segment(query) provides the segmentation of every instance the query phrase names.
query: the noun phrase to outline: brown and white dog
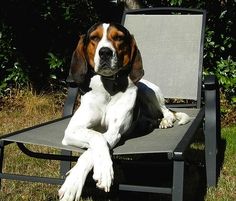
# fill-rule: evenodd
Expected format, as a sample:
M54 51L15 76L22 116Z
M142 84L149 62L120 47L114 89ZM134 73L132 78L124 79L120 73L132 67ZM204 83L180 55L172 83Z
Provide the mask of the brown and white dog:
M127 29L118 24L113 24L99 23L90 28L86 35L81 36L77 46L73 54L72 59L69 79L81 84L88 81L90 90L81 97L81 105L73 116L66 130L62 144L74 146L87 149L81 156L76 164L70 171L64 183L59 191L59 196L61 201L68 201L79 200L85 180L89 172L93 169L93 178L96 182L97 187L109 193L114 176L112 162L109 150L113 148L119 141L122 135L127 132L131 127L133 119L134 108L138 99L142 118L148 119L155 126L161 113L162 118L159 124L159 128L165 128L172 127L175 121L179 120L178 124L184 124L189 121L189 117L185 113L177 112L173 112L166 108L163 95L157 86L145 80L141 79L144 73L141 56L134 38Z

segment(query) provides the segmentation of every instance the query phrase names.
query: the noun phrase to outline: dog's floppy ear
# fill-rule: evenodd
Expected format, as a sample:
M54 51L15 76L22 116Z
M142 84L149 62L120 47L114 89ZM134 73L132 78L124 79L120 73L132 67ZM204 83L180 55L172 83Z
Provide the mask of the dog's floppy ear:
M67 82L75 82L79 84L84 82L86 74L88 70L87 68L87 64L85 56L85 47L84 45L85 35L81 35L78 43L77 46L72 55L71 63L70 68L69 75L67 78Z
M136 43L136 42L133 36L132 35L131 50L131 68L130 75L129 75L131 80L135 83L139 81L142 77L144 74L143 66L142 61L141 55Z

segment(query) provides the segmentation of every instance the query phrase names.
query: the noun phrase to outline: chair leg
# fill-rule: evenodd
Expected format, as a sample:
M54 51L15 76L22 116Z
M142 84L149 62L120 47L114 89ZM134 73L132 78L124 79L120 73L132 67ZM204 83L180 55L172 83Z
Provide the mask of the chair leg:
M4 151L4 143L2 140L0 143L0 173L2 174L3 165ZM0 190L1 188L1 184L2 180L0 177Z
M207 90L205 93L205 99L207 100L205 104L206 111L205 114L205 153L206 169L207 183L207 187L216 186L217 181L216 180L216 165L217 145L217 126L219 125L216 125L217 120L217 116L216 112L217 106L216 98L217 98L216 90Z
M69 161L61 161L60 166L60 175L61 177L65 177L66 173L71 169L71 162ZM71 156L72 154L72 152L70 151L65 150L61 150L61 154L64 155L66 155Z
M184 177L184 161L174 161L173 174L173 182L172 197L172 201L182 201L183 199L183 193Z

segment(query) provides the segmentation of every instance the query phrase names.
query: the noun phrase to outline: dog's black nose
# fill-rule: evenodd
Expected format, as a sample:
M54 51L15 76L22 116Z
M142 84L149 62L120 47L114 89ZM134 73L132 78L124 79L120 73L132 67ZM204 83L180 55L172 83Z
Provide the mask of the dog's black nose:
M100 58L104 60L109 59L112 57L113 53L113 52L110 48L106 47L102 47L99 51L99 54Z

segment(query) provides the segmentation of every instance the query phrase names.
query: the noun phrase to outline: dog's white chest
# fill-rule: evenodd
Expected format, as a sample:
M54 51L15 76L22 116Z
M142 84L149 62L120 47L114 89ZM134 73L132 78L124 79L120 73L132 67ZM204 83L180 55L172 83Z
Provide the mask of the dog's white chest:
M124 92L119 92L114 95L110 95L105 89L102 82L101 81L100 76L96 75L91 79L90 86L93 89L89 92L92 95L94 100L99 107L102 112L101 126L107 128L109 124L110 125L112 120L110 119L114 119L114 123L119 120L118 118L124 119L123 115L127 115L127 113L121 111L127 111L128 108L133 108L137 93L137 88L130 79L127 88ZM85 94L88 95L90 94Z

